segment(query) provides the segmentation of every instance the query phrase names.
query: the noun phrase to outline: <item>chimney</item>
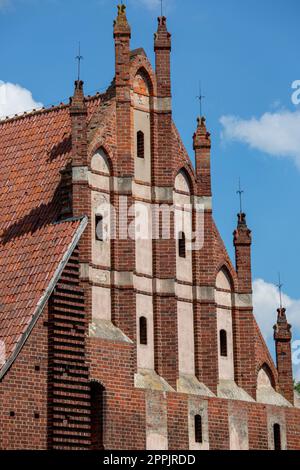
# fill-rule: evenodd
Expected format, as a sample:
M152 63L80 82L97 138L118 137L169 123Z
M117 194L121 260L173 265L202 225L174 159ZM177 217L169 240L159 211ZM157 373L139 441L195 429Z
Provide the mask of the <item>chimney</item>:
M210 161L211 141L210 134L206 128L206 121L205 117L201 117L197 119L198 124L197 129L193 137L193 145L195 153L196 171L198 194L199 196L210 197L212 196L211 187L211 168Z
M238 221L237 228L234 232L234 244L235 248L236 268L238 279L239 288L238 290L240 294L252 294L252 285L251 262L251 245L252 241L251 234L251 230L247 227L246 218L246 214L240 212L238 215Z
M79 167L87 165L87 109L84 98L83 81L77 80L75 83L75 89L73 97L70 100L70 114L71 120L72 142L72 166Z

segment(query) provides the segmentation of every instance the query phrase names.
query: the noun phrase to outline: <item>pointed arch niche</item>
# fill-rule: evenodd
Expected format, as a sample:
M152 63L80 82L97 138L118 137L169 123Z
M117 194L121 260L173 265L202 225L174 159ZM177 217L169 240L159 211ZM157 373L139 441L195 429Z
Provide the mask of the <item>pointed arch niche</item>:
M219 380L227 380L234 381L234 368L233 335L232 308L232 284L228 270L224 267L219 272L216 279L216 292L217 314L218 350Z
M174 242L176 243L176 278L178 281L176 287L176 293L182 300L177 301L178 344L179 366L179 372L181 377L186 376L195 376L194 335L194 320L193 303L183 300L192 296L191 287L193 280L192 251L190 246L192 230L192 211L191 186L188 174L186 173L185 169L181 169L175 177L173 198L175 209L175 232L176 238ZM184 287L183 283L191 284L185 286Z
M151 121L150 114L152 87L150 78L144 68L138 70L134 78L133 83L134 120L134 144L135 166L135 179L141 182L151 183Z
M175 178L174 193L173 197L176 210L175 215L176 239L176 263L177 279L184 282L193 282L192 263L192 252L189 247L192 233L192 212L187 208L191 207L191 186L188 174L186 173L185 169L181 169Z
M91 192L91 223L92 245L92 262L95 267L93 271L93 279L96 283L92 287L92 323L97 325L100 320L111 320L111 292L110 287L104 287L99 285L98 279L105 280L109 278L111 266L111 220L110 191L112 186L111 165L109 157L104 148L100 147L91 157L89 172L89 184L92 189ZM101 269L96 267L101 265Z

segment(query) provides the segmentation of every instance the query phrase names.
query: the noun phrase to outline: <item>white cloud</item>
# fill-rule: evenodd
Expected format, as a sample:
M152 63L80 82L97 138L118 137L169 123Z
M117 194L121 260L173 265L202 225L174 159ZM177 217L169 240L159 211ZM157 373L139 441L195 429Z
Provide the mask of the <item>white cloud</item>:
M17 84L7 83L0 81L0 119L12 115L21 113L25 111L30 111L33 109L37 109L43 107L42 103L36 102L33 98L31 92Z
M299 341L295 341L297 342L293 342L293 346L294 346L292 350L293 354L292 359L293 357L294 371L294 377L296 381L296 382L300 382L300 348Z
M268 340L272 338L273 334L273 327L276 322L277 316L277 311L279 304L279 298L278 289L274 284L268 283L261 279L256 279L253 284L253 296L254 312L264 336ZM283 293L282 297L283 305L287 310L287 314L288 322L292 324L294 332L300 331L300 300L296 300ZM293 339L300 339L300 334L298 337Z
M245 143L252 148L266 153L273 156L280 157L286 157L292 159L300 170L300 111L293 112L285 110L272 113L268 112L264 114L259 118L252 118L248 120L244 120L239 117L227 115L221 117L220 121L223 127L222 134L222 139Z
M253 284L253 297L254 313L260 327L263 335L269 345L273 345L273 326L275 325L277 318L277 311L279 304L279 298L278 289L275 285L268 283L261 279L256 279ZM296 300L283 293L283 305L287 310L287 316L288 322L292 325L293 339L292 339L294 375L296 380L300 382L300 300Z

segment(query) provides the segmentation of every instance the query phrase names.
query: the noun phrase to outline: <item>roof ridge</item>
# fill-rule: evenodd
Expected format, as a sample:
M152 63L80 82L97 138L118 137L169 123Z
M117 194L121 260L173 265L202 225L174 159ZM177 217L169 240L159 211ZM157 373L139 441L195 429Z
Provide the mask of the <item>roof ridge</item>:
M0 118L0 126L8 123L13 122L24 119L43 114L45 114L63 109L67 109L70 105L71 104L67 103L62 102L58 105L51 105L48 107L43 107L39 109L33 109L29 111L26 111L21 114L17 114L9 116L3 119ZM92 95L88 95L84 98L86 102L90 102L106 94L104 93L97 92L96 94Z

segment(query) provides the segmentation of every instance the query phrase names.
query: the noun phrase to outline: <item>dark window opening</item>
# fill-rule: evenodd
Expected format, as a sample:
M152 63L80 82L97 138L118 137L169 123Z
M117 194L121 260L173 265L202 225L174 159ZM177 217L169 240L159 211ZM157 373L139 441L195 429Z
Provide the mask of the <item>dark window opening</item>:
M220 333L220 353L222 357L226 357L228 356L227 339L227 334L225 330L221 330Z
M140 317L139 322L140 343L142 345L147 345L147 319L144 317Z
M104 449L103 439L104 439L103 425L104 421L104 395L105 389L101 384L96 382L92 382L91 385L91 449L95 451Z
M142 131L138 131L137 134L137 157L140 158L144 158L145 147L144 144L144 134Z
M184 258L186 257L186 238L184 232L180 232L179 235L178 245L179 247L179 257Z
M279 424L274 424L273 430L274 434L274 449L278 451L282 450L281 443L281 429Z
M101 215L96 215L95 222L95 232L96 240L99 241L103 241L103 216Z
M196 415L195 418L195 442L198 443L203 443L203 439L202 424L202 418L200 415Z

